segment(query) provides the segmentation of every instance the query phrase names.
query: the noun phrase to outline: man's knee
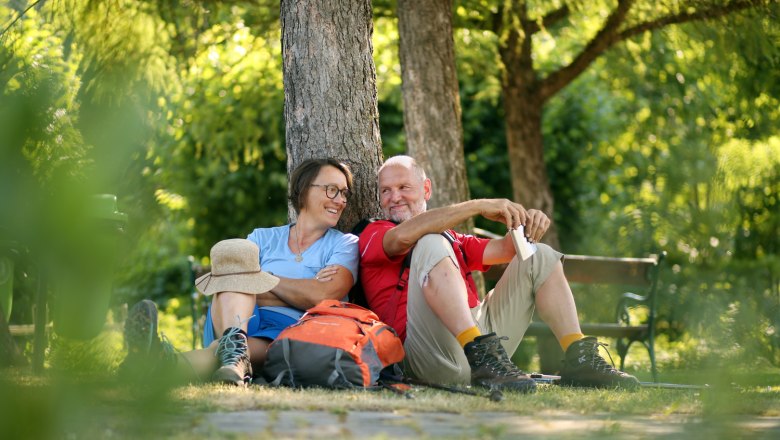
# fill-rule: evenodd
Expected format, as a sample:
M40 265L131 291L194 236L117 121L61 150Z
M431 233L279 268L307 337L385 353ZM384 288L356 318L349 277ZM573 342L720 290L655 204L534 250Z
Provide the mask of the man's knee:
M541 243L537 243L537 250L528 260L523 260L518 256L513 257L513 263L515 263L511 269L513 270L530 273L536 269L547 266L553 266L561 262L562 254L556 251L548 245Z
M562 264L563 255L546 244L538 243L536 252L528 259L524 261L518 256L515 257L505 271L504 276L512 276L519 280L526 279L530 281L531 293L536 291L546 280L553 271L556 266Z
M447 264L453 271L459 271L457 262L451 245L446 238L439 234L427 234L420 239L414 249L413 256L411 261L412 271L417 274L420 286L424 287L428 285L429 277L435 269L443 264Z
M413 268L426 274L443 260L448 259L457 262L452 247L445 237L439 234L427 234L420 238L413 250L411 265Z
M447 240L443 235L439 234L426 234L418 240L415 250L423 249L425 250L442 249L446 249L451 246Z

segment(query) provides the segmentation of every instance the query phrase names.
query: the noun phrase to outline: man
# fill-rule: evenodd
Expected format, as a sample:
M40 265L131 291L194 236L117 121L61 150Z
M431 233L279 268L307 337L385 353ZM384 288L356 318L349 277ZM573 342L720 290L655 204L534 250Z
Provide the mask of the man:
M533 392L536 383L516 367L507 354L515 351L530 323L535 308L557 337L565 353L565 360L561 372L563 384L577 386L634 388L639 385L636 378L613 368L598 353L599 343L593 338L585 338L581 332L572 293L563 273L562 254L539 242L537 252L525 261L515 257L515 249L509 234L501 239L488 240L455 233L451 228L476 215L516 228L522 225L529 240L538 243L550 225L550 219L541 211L529 209L505 199L477 199L427 211L426 201L432 196L432 184L415 160L407 155L388 159L378 172L380 203L386 220L372 222L360 235L360 278L369 306L405 340L406 358L403 365L407 373L424 380L439 383L466 383L489 388ZM495 289L481 302L470 274L472 270L486 270L490 264L510 263ZM404 259L412 252L408 273L401 273ZM441 235L448 230L452 240Z

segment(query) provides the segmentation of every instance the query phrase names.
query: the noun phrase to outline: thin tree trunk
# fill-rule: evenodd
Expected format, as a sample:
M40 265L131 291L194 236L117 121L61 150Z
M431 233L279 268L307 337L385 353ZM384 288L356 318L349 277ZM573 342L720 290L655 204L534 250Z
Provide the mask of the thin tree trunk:
M461 115L452 26L452 0L432 0L428 1L398 0L399 49L402 77L402 90L404 106L404 122L408 154L416 159L425 169L433 184L433 195L429 203L430 208L440 207L467 200L470 196L465 164ZM474 227L474 220L470 219L454 229L470 234ZM473 276L480 292L485 292L484 279L481 272L474 272Z
M434 195L429 203L430 207L444 206L466 200L470 198L465 165L459 95L452 30L452 2L448 0L432 0L423 2L412 0L398 0L398 9L400 46L399 50L402 76L402 88L404 107L404 122L408 153L425 168L434 185Z
M375 67L372 56L372 12L370 0L335 2L327 0L282 0L281 7L283 69L285 100L286 145L288 157L288 176L297 165L306 159L320 157L333 157L350 165L355 178L355 193L339 223L340 230L349 230L361 218L380 215L376 182L376 171L382 161L381 141L379 131ZM293 210L289 210L291 219L295 217Z
M543 211L552 219L554 212L554 200L544 160L542 129L542 115L544 102L539 93L539 83L534 72L530 55L530 38L522 39L516 31L512 31L505 46L501 47L500 54L505 67L505 75L502 86L503 87L507 142L513 188L513 198L527 209L537 209ZM542 241L559 250L560 245L556 226L554 221Z

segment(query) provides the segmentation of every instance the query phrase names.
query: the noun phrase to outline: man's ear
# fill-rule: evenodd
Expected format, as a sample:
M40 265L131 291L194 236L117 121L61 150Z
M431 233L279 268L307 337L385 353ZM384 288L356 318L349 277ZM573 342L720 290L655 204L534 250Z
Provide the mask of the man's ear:
M430 179L426 178L424 182L424 197L425 201L429 200L432 194L431 187L432 189L432 183Z

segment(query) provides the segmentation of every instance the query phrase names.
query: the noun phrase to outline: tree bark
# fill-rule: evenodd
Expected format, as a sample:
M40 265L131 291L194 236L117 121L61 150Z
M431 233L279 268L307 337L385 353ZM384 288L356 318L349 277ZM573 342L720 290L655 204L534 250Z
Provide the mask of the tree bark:
M506 123L507 144L513 188L513 198L527 209L539 209L552 218L554 211L554 200L544 160L542 129L542 111L544 102L540 94L539 81L533 68L531 56L530 37L524 39L516 30L512 30L508 36L506 45L500 47L500 55L506 72L502 82ZM542 241L559 250L560 248L556 224L552 222L551 226Z
M404 108L404 124L409 155L415 158L426 170L434 185L434 195L429 203L430 207L441 207L466 200L470 197L465 166L460 106L453 37L451 0L432 0L423 2L412 0L398 0L399 52L402 77L402 89Z
M345 232L362 218L380 215L376 181L376 172L382 160L377 104L376 73L372 55L373 48L371 39L373 31L371 1L367 0L336 2L325 0L282 0L281 7L282 44L288 178L297 165L309 158L332 157L348 164L354 175L355 191L337 227ZM290 218L295 219L294 211L290 209Z
M402 77L403 112L408 154L416 159L424 168L433 183L433 195L429 203L430 208L445 206L470 199L465 163L459 94L454 48L451 0L432 0L428 1L398 0L399 53ZM474 219L469 219L454 228L464 233L471 233L474 227ZM484 278L480 272L473 272L473 278L480 292L485 292Z

